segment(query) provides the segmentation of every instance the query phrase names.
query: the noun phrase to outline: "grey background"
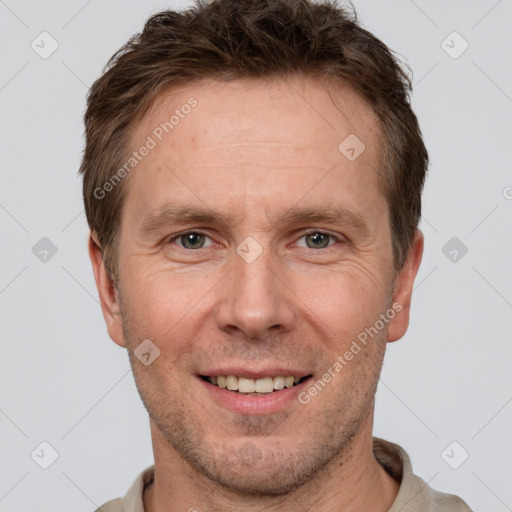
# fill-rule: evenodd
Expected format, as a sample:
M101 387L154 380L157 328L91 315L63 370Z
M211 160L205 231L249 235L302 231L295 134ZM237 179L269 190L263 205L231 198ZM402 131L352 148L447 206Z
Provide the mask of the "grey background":
M125 350L114 344L107 335L87 254L87 228L81 200L81 181L76 174L82 150L82 120L86 92L110 56L158 9L185 5L189 2L78 0L56 1L0 0L0 186L0 225L1 233L0 298L2 353L0 360L0 511L91 511L106 500L123 495L138 473L153 462L147 415L136 391ZM374 434L402 445L410 454L415 472L437 489L461 495L475 511L512 511L511 463L512 389L511 383L512 277L512 175L510 161L512 98L511 51L512 1L363 0L354 2L363 24L407 60L414 73L413 107L417 113L432 161L424 195L424 217L421 225L427 242L414 294L410 330L401 341L389 345L377 398ZM45 60L31 48L32 41L42 46L40 33L46 31L59 43L56 51ZM48 470L39 466L51 462L51 449L41 443L48 442L59 454ZM470 47L456 59L464 42L451 32L457 31ZM470 457L456 469L450 468L463 460L464 450ZM58 251L53 253L43 237L47 237ZM444 249L451 237L459 239ZM469 251L462 256L461 242Z

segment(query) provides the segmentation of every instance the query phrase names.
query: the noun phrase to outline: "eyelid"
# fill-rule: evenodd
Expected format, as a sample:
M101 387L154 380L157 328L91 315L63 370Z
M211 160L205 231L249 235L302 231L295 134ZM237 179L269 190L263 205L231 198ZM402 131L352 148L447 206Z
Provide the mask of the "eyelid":
M311 228L305 231L301 231L301 235L298 237L298 241L306 236L314 234L320 234L329 236L337 242L343 242L345 241L344 237L338 234L333 233L322 229L317 229ZM322 249L327 249L331 247L336 244L332 244ZM313 250L317 251L320 249L315 249Z
M189 234L198 234L210 239L213 242L212 238L206 233L199 229L191 229L175 234L170 237L166 238L165 243L174 245L174 242ZM179 248L189 251L195 250L196 251L200 249L188 249L184 247L178 245ZM208 247L210 247L214 244L213 244L199 248L202 249Z
M329 236L337 242L344 242L345 240L343 236L321 229L310 228L304 231L300 231L300 236L298 236L297 241L309 235L316 234L320 234ZM200 229L189 229L173 235L169 238L167 238L165 243L169 244L174 242L184 236L191 233L195 234L199 234L209 239L213 242L213 240L210 235L209 235ZM201 249L212 246L213 244L199 248ZM177 246L186 250L194 250L192 249L188 249L181 246ZM332 244L322 249L326 249L336 244ZM198 249L194 249L195 251L200 250Z

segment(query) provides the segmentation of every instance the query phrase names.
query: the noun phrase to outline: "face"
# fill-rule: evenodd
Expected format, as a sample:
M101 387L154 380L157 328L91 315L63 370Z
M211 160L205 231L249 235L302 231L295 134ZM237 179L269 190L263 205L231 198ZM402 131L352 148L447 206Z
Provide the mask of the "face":
M91 254L111 338L128 349L137 386L159 438L158 448L167 458L183 458L193 470L229 489L279 495L300 485L346 451L362 429L371 430L373 400L386 343L401 337L407 328L410 293L421 256L421 233L417 237L402 272L394 274L388 209L379 185L380 151L377 119L365 102L349 89L328 90L313 78L288 80L202 83L164 95L132 132L130 146L133 152L145 144L152 147L131 172L121 219L118 291L109 288L99 250L91 243ZM360 155L353 138L338 147L352 133L366 146ZM174 115L173 126L166 132L161 126ZM136 357L138 346L147 356Z

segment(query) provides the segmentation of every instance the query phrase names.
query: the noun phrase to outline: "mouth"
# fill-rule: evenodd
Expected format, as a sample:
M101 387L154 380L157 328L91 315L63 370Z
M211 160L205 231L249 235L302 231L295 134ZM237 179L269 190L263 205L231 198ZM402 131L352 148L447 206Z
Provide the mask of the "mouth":
M233 375L220 375L214 376L198 375L201 379L218 388L240 395L257 397L262 396L268 396L287 388L291 388L300 385L306 380L312 377L312 374L301 377L297 376L269 376L256 379L247 378Z

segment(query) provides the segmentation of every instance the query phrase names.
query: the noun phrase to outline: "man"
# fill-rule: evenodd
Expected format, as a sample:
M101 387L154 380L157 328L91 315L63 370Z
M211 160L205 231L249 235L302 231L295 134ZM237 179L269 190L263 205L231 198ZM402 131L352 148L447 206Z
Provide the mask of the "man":
M387 342L398 340L407 331L413 283L422 258L423 236L417 228L428 157L416 119L408 101L409 80L384 44L356 24L355 18L334 4L291 0L215 0L179 13L168 11L152 16L143 31L113 57L106 72L91 88L86 115L86 144L81 170L84 176L84 201L91 232L89 251L110 337L128 352L138 390L149 415L155 463L137 477L124 499L115 499L97 509L104 512L207 511L469 511L469 507L458 497L436 492L414 475L406 452L396 444L372 437L374 397Z

